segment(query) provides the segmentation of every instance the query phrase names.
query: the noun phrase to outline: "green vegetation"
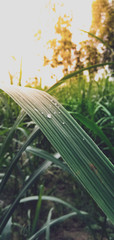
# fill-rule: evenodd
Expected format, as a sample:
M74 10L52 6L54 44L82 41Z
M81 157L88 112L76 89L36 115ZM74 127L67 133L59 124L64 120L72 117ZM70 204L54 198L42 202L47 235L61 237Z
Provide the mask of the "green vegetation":
M79 76L72 79L68 80L68 82L65 86L61 87L58 88L58 90L54 90L54 86L52 87L53 91L53 93L56 97L62 104L73 116L84 128L94 140L101 148L108 157L113 161L113 149L112 145L113 145L112 141L113 137L113 131L109 133L109 130L113 129L113 123L114 119L113 114L113 106L114 102L113 95L114 83L111 81L109 76L100 78L98 82L94 80L91 82L86 81L86 78L79 75ZM57 85L61 83L59 81Z
M39 196L39 200L33 211L26 203L30 215L28 218L30 228L27 237L34 239L44 232L46 232L46 239L49 239L51 227L54 224L76 215L76 219L86 222L87 227L92 233L95 239L97 239L96 229L100 228L101 234L106 225L105 216L98 207L96 216L94 216L95 212L91 209L96 209L94 203L85 191L80 185L80 182L107 216L113 223L113 191L112 187L114 175L113 174L113 167L112 163L113 159L112 131L109 132L113 125L113 105L112 101L113 93L113 82L111 82L109 76L101 78L98 82L94 81L88 82L83 75L75 77L76 72L68 79L68 75L61 80L58 88L58 83L48 90L59 100L59 102L45 92L29 88L10 87L2 86L2 89L6 91L28 114L32 118L33 122L21 111L16 121L14 115L11 117L15 124L9 129L10 123L8 123L4 133L4 127L1 126L1 142L3 142L1 149L1 173L6 172L2 180L0 187L0 192L3 193L7 187L8 181L14 182L15 190L15 196L11 196L13 203L7 210L1 210L1 222L0 231L2 232L11 216L17 211L19 203L21 210L23 201L22 197L28 192L31 197L30 202L34 201L34 196L40 191ZM62 217L56 216L55 220L51 220L52 208L50 209L46 220L44 214L44 219L40 221L40 214L42 210L41 203L44 197L41 192L42 191L40 185L43 183L46 194L49 195L49 200L52 201L52 197L54 193L52 180L51 190L45 188L45 179L41 175L49 168L52 173L54 166L64 170L65 174L72 184L72 188L75 184L80 190L75 190L83 193L87 199L86 205L81 204L82 209L80 209L80 195L79 193L77 203L78 209L75 209L75 199L72 204L73 212L69 213L66 210ZM68 111L80 123L110 160L110 162L106 157L89 137L69 114ZM46 225L38 230L37 220L39 224L46 222ZM17 106L11 99L10 112L12 107L17 109ZM34 182L39 178L41 184L35 184ZM39 125L39 128L34 128L34 122ZM64 198L66 206L70 206ZM47 160L42 165L42 159ZM18 223L21 230L24 228ZM103 234L107 236L108 230ZM1 96L6 96L1 91ZM62 161L61 156L67 164ZM14 226L17 221L15 217ZM74 194L72 189L71 197ZM9 131L6 139L5 135ZM32 184L35 188L33 192ZM61 198L58 202L62 203ZM75 182L75 176L78 182ZM62 82L64 85L59 86ZM51 191L51 195L47 192ZM90 204L87 206L88 200ZM96 227L94 232L94 224ZM27 213L24 213L25 217ZM20 237L24 235L22 233ZM35 234L31 237L29 236Z
M63 66L64 77L46 91L41 91L41 81L38 87L38 79L36 78L34 84L34 89L30 87L21 87L22 69L22 61L20 65L19 87L13 86L13 76L10 75L11 86L0 85L0 98L0 175L0 239L5 240L5 233L8 238L23 240L44 239L63 239L62 232L70 228L71 232L79 228L86 233L89 239L94 240L113 239L114 221L114 193L113 189L114 175L114 167L113 163L114 155L113 141L114 119L114 114L113 110L114 102L114 83L111 77L114 63L110 55L113 48L110 31L106 30L106 35L110 40L108 46L108 40L105 41L105 31L99 23L102 22L100 16L108 10L105 20L105 25L109 24L111 7L108 1L104 0L105 5L99 5L99 21L95 24L93 19L89 40L81 43L80 50L77 51L76 46L72 41L69 28L70 23L66 15L64 19L60 17L55 27L57 34L60 34L61 39L58 43L54 40L50 40L50 45L53 49L53 56L51 60L44 57L44 64L51 64L52 67ZM106 66L109 66L110 71L105 70L103 75L96 82L95 75L98 70ZM99 40L104 46L103 58L95 46ZM75 57L75 65L73 65L72 58L72 50ZM84 74L85 70L88 71L89 80ZM65 239L76 239L70 235ZM69 73L69 66L72 66L73 71ZM99 36L94 35L99 29ZM111 62L104 62L108 59ZM95 3L100 4L98 0Z

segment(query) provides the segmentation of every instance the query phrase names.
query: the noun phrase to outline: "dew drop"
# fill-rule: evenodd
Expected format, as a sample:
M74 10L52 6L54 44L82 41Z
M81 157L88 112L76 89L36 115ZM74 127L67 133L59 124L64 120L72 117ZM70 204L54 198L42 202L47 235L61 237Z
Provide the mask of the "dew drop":
M85 138L82 138L83 141L85 141Z
M55 102L54 99L50 99L52 100L50 101L54 103Z
M51 119L51 114L49 114L51 113L47 114L47 118Z
M43 112L40 113L43 115Z
M52 98L51 102L55 104L55 102Z
M65 125L65 122L62 122L63 125Z
M58 113L60 114L62 112L59 111Z

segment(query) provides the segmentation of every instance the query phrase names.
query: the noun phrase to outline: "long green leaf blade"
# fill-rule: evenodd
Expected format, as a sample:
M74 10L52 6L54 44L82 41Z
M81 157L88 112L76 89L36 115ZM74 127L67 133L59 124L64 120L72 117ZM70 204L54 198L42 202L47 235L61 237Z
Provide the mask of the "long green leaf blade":
M42 185L40 185L40 189L39 196L37 203L36 210L35 211L35 215L32 226L32 230L31 235L32 235L36 232L38 220L39 220L40 211L41 211L42 197L44 189L44 186Z
M62 169L66 171L71 174L71 170L69 169L67 165L66 165L61 161L59 160L60 156L61 155L57 153L53 154L53 155L44 150L40 149L30 146L28 146L26 150L26 152L32 153L32 154L40 157L46 160L46 158L49 162L50 161L58 166Z
M99 41L104 45L112 50L108 44L100 38L92 33L81 29L79 30L85 33L86 33Z
M101 67L107 65L113 65L114 63L114 62L110 62L106 63L103 63L94 65L84 68L80 69L80 70L73 72L69 74L68 74L61 79L51 87L49 88L47 92L50 93L57 87L64 83L65 81L77 75L78 74L79 74L84 71L89 70L93 68Z
M51 201L61 204L70 209L73 211L75 211L78 217L87 218L89 217L88 213L83 211L81 211L75 208L74 206L67 202L59 198L52 196L42 196L42 200L47 201ZM39 198L39 196L29 196L31 197L27 197L20 200L20 204L23 203L25 203L33 201L37 201Z
M73 173L76 177L86 189L100 207L113 223L114 221L114 200L113 202L114 194L113 184L114 180L114 167L112 164L91 139L64 108L52 97L48 94L44 92L38 90L27 88L15 87L9 86L11 87L2 86L2 89L6 91L28 114L39 126L41 130L55 148L61 155L66 162Z

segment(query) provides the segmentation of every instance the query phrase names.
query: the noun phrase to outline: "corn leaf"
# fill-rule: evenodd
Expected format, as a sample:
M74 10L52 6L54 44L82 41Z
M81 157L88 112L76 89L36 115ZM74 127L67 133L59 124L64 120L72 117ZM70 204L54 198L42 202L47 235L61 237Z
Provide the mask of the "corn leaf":
M114 200L113 202L114 194L113 184L114 180L114 167L112 164L91 139L73 118L55 99L45 92L34 89L11 86L3 86L2 84L2 89L12 97L27 113L35 122L39 126L41 130L50 142L60 154L65 161L68 165L71 170L73 175L77 178L96 202L99 206L112 222L114 222Z

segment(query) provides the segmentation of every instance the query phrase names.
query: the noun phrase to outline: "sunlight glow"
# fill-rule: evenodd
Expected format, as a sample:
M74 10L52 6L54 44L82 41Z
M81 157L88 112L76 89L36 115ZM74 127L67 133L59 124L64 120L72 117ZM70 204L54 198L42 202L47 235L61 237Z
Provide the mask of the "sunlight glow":
M36 0L19 0L21 1L13 0L9 1L5 0L0 2L0 27L1 31L0 46L0 82L10 83L9 72L14 76L13 83L17 84L20 68L20 63L22 58L22 84L24 85L30 78L33 79L37 76L38 78L42 77L42 86L46 85L51 86L58 79L62 78L62 73L61 69L52 69L50 73L49 67L43 67L43 56L47 54L47 41L56 37L54 29L55 23L57 22L58 16L66 14L72 16L72 24L71 28L72 36L72 40L77 44L81 41L87 38L87 35L79 31L80 28L88 31L91 23L91 8L92 0L69 0L46 0L42 1ZM35 36L39 29L39 41ZM52 80L51 75L54 75Z

